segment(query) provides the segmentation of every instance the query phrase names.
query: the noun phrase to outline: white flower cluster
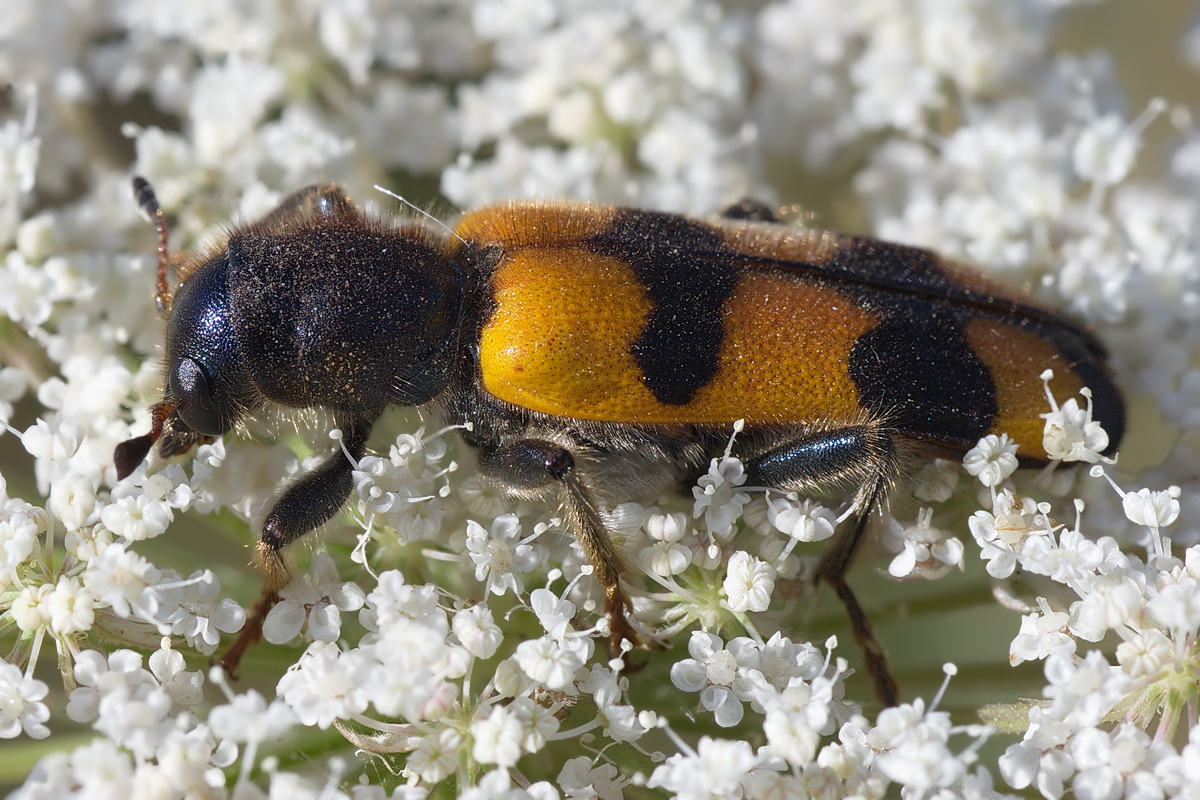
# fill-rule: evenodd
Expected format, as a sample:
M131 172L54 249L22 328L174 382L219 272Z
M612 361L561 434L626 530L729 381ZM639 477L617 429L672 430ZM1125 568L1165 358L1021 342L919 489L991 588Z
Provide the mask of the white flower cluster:
M1071 0L664 0L446 0L403 4L374 0L75 3L70 0L7 0L0 24L0 612L0 738L55 738L69 720L96 732L90 744L5 768L30 775L16 798L148 797L495 798L619 798L627 791L683 798L816 797L994 798L1007 787L1052 798L1200 798L1200 436L1200 193L1200 134L1188 109L1119 92L1120 63L1051 51ZM1047 382L1045 449L1057 460L1089 463L1022 482L1013 444L989 435L963 459L984 507L966 520L956 463L932 463L892 494L897 518L882 526L876 571L907 580L986 572L1013 615L1010 662L1044 660L1044 680L981 712L1012 738L995 764L978 749L995 729L952 717L940 693L865 717L866 681L832 651L804 643L814 569L845 512L825 501L748 486L735 444L698 479L689 505L641 498L603 511L630 563L631 617L647 644L673 647L611 661L597 582L555 512L506 499L457 467L456 432L385 420L394 443L355 461L351 502L359 542L331 535L263 622L266 654L243 665L276 691L238 693L196 668L243 627L247 613L221 589L217 551L229 531L245 542L277 489L330 447L319 418L256 419L174 464L155 459L116 483L113 446L141 432L161 388L161 323L153 307L153 238L126 191L130 173L149 176L170 219L173 251L202 251L228 224L255 218L299 185L334 179L358 193L375 182L394 184L418 203L472 207L518 196L599 200L707 214L746 196L818 206L821 226L846 225L970 260L1095 325L1138 412L1117 465L1106 462L1107 434L1092 420L1090 397L1054 397ZM304 728L335 729L296 756L285 738ZM1153 136L1172 125L1179 142L1156 162ZM1182 35L1186 55L1200 66L1200 28ZM941 661L906 662L905 675L936 675Z
M646 786L664 788L674 797L690 800L711 797L884 797L890 787L899 786L904 797L997 797L990 774L976 765L975 750L989 732L986 726L953 727L947 713L936 710L937 700L927 709L921 700L883 710L874 725L837 699L842 665L832 677L816 677L810 682L793 675L783 687L775 686L759 667L776 666L791 663L796 649L785 640L774 640L760 652L765 659L759 664L752 648L740 647L736 658L727 650L709 654L709 674L721 672L722 655L737 663L743 685L766 713L762 727L767 743L756 751L745 741L702 738L694 749L674 736L681 751L655 770ZM677 686L696 677L697 662L682 662L671 672ZM948 742L954 734L974 739L962 752L955 753ZM697 642L704 634L695 634L692 643L693 654L712 642ZM813 660L814 647L797 660ZM830 665L817 658L817 671Z
M148 658L149 669L143 667L143 655L129 650L116 650L106 658L94 649L80 652L73 672L77 687L70 692L65 713L77 723L90 723L103 737L68 754L59 753L41 761L17 796L30 798L154 796L205 797L223 794L226 780L222 769L236 762L241 745L251 764L258 745L278 738L296 723L292 712L278 700L269 704L254 690L236 696L226 690L228 704L214 705L203 723L188 712L203 701L202 673L186 671L182 654L170 648L165 638L162 647Z

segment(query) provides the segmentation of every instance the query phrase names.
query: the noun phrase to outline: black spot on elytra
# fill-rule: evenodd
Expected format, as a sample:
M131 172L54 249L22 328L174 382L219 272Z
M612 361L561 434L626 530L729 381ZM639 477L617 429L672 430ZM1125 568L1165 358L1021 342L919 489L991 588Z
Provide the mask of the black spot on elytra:
M945 263L938 255L929 250L861 237L850 237L822 266L822 270L833 276L842 276L860 285L867 290L876 290L935 302L946 301L957 304L990 306L996 300L987 294L962 283L958 275L946 268Z
M660 402L673 405L687 404L699 389L711 381L718 368L718 356L723 340L722 307L737 286L738 268L717 254L725 250L720 234L710 226L677 215L622 208L616 213L611 229L586 241L590 251L629 263L653 304L645 327L631 350L642 373L645 385Z
M939 317L933 307L915 303L903 312L886 314L879 325L858 338L850 355L849 373L859 390L861 404L884 419L888 426L935 440L965 444L973 443L987 432L998 410L995 388L988 368L972 350L957 321L949 315Z

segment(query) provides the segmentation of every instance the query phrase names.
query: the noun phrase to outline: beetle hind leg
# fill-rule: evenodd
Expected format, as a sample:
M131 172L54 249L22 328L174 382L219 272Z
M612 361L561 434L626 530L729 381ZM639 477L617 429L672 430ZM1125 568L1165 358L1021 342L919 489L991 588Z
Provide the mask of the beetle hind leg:
M746 465L748 482L784 490L808 493L833 487L854 488L855 494L849 517L841 526L818 568L818 576L829 583L847 610L855 639L864 652L867 669L875 684L878 697L885 707L898 703L898 687L888 667L883 648L875 637L869 620L846 581L846 574L862 542L871 512L883 503L898 471L898 457L895 444L889 431L877 424L868 423L807 434L749 460Z

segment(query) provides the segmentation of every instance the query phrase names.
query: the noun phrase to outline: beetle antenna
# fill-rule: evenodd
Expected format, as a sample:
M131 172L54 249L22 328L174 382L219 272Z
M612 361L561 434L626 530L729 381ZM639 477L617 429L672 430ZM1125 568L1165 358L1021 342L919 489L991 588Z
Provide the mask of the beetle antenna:
M431 221L465 246L469 243L440 219L421 208L405 198L375 183L372 188L400 202Z
M141 176L133 176L132 187L136 204L143 214L154 226L159 238L156 280L155 303L160 314L165 314L169 311L171 303L168 281L168 231L164 215L158 200L149 182Z

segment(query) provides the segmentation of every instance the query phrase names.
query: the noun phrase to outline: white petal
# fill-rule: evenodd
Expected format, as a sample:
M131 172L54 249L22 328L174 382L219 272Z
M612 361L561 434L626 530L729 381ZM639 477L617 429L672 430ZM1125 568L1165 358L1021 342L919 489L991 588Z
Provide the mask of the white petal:
M287 602L278 604L268 613L263 625L263 637L272 644L281 644L289 641L298 635L304 623L305 617L304 608L299 605Z

